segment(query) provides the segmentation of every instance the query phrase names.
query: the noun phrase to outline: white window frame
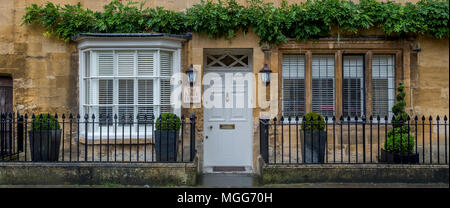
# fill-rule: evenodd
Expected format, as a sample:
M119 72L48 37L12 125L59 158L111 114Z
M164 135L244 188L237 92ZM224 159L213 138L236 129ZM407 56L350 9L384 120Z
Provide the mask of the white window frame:
M153 106L160 106L160 91L159 87L161 78L166 78L171 81L171 77L159 76L160 70L160 66L159 51L168 51L172 52L172 75L181 72L181 40L150 40L146 39L140 41L140 44L134 40L127 44L127 40L120 41L114 40L103 40L99 41L95 40L91 41L84 41L79 44L79 90L80 138L85 138L87 133L88 140L98 140L107 136L107 126L103 126L100 134L100 129L97 124L92 132L92 115L89 115L88 123L88 130L84 129L84 123L85 107L94 105L86 104L86 86L84 86L85 74L85 52L89 52L90 56L90 74L95 69L91 66L98 66L95 63L95 51L114 51L114 76L110 77L115 80L113 85L118 85L117 79L132 78L134 80L134 94L136 95L138 90L137 86L138 84L137 80L141 79L150 78L157 81L153 85L158 87L153 89ZM145 124L139 124L139 132L137 132L137 125L133 125L130 132L130 125L125 123L124 134L122 136L122 126L118 119L116 132L114 128L114 118L111 126L109 126L110 137L117 132L117 137L128 139L133 138L152 138L152 133L151 129L155 129L151 125L147 125L147 133L145 133ZM116 51L131 51L135 51L134 75L130 77L124 76L117 76L117 64ZM137 51L157 51L154 61L154 72L152 76L137 76ZM181 117L181 109L176 107L176 101L171 101L172 109L174 114ZM134 96L134 102L133 106L138 106L137 97L138 96ZM136 121L136 115L137 108L134 108L135 113L133 120ZM117 100L117 93L113 92L114 100ZM159 116L159 112L154 109L155 116ZM122 47L126 45L134 46L136 47ZM161 45L167 45L167 47L161 47ZM172 84L172 90L176 87ZM98 116L96 116L96 122L98 122ZM113 114L116 112L113 109ZM106 44L110 42L110 45Z

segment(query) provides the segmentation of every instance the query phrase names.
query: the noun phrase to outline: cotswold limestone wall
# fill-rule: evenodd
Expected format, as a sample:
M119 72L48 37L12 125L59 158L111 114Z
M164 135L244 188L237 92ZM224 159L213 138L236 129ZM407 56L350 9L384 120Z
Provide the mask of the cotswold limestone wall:
M420 37L417 41L422 50L418 53L417 62L417 67L412 67L411 72L411 97L412 108L415 113L419 115L449 115L449 39L439 40L430 38Z
M75 43L61 41L53 37L43 37L44 30L39 26L21 26L22 17L25 13L25 7L34 3L43 4L48 1L38 0L0 0L0 76L12 76L14 83L14 110L40 112L54 111L59 112L78 110L78 94L77 89L78 57ZM423 50L417 54L417 67L411 69L411 89L408 94L409 101L412 113L421 114L448 114L448 96L449 88L448 71L449 67L448 52L448 39L438 40L428 37L419 37L417 42ZM162 6L179 12L200 2L200 0L185 1L181 0L171 0L169 1L146 1L145 6L152 7ZM199 55L191 56L191 51L197 51L203 47L202 43L207 37L194 35L198 40L185 46L182 63L184 69L193 61L198 62ZM80 1L84 6L94 10L102 10L103 5L107 4L110 0L51 0L51 2L62 4L75 4ZM224 44L239 46L239 42L243 35L231 40L215 40L207 47L218 47ZM243 39L252 39L252 48L259 48L257 37L252 32ZM255 60L262 59L262 53L254 54L254 68L260 69L260 64ZM303 0L291 0L287 3L295 3ZM280 4L281 0L273 2L277 5ZM240 4L246 2L241 0ZM273 53L272 57L277 54Z
M13 91L15 111L32 113L54 112L60 113L78 112L78 55L75 43L58 40L54 37L43 37L44 30L39 26L22 26L22 17L25 13L25 7L34 3L43 4L49 1L63 5L81 2L84 6L93 10L100 10L111 0L0 0L0 76L11 76L15 82ZM403 57L404 66L409 66L409 71L403 71L403 78L407 88L408 113L422 115L440 115L449 114L449 76L448 39L438 40L428 37L420 37L415 41L422 49L417 56L417 64L411 64L410 57ZM206 35L193 34L193 39L183 46L181 67L184 71L191 64L203 64L203 48L253 48L253 73L257 73L264 63L264 55L258 43L259 39L251 30L248 34L238 33L236 37L230 40L221 39L215 40L208 39ZM177 11L181 11L195 4L200 3L200 0L171 0L165 1L147 0L144 7L155 7L160 6ZM198 134L196 144L201 158L203 143L203 109L182 109L184 114L196 113L198 120L196 125ZM255 163L259 150L259 136L258 121L261 110L257 107L253 112L254 136L253 155ZM270 65L273 72L280 72L277 46L272 48ZM382 35L378 31L370 30L363 33L365 35ZM304 1L289 0L288 3L292 3ZM277 0L274 4L279 5L282 0ZM245 3L245 0L239 0L238 3ZM417 0L412 0L408 2L417 2ZM281 111L281 102L278 107ZM134 0L140 2L145 0ZM407 2L402 0L398 2Z
M15 111L40 113L41 112L57 112L78 111L77 78L78 71L77 68L78 59L76 49L75 43L68 43L52 38L44 37L42 28L38 26L33 26L29 27L21 26L21 19L25 12L25 6L34 3L45 3L45 1L18 1L0 0L0 75L12 76L14 83L13 95Z

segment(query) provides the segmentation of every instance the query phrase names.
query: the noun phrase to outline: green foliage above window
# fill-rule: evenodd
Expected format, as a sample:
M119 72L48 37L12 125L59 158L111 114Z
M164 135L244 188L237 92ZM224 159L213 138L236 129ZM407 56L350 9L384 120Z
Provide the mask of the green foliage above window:
M337 27L339 32L349 32L357 35L360 30L377 27L383 30L387 35L400 36L411 34L421 34L430 35L436 38L449 37L449 0L421 0L415 4L409 3L381 2L374 0L360 0L358 4L348 0L309 0L305 3L288 5L285 1L279 8L271 3L265 3L260 0L248 0L246 5L240 5L235 0L219 1L204 1L189 8L184 12L176 12L162 8L143 8L143 4L132 2L123 3L118 0L114 0L104 6L104 11L100 12L82 8L81 4L60 6L51 3L41 6L34 4L26 8L26 13L23 17L23 24L40 24L45 28L47 35L53 34L59 38L67 41L77 33L141 33L152 32L178 34L190 31L206 34L211 38L233 38L238 31L247 32L251 27L261 39L260 43L280 44L290 38L295 38L299 40L309 40L329 36L332 27Z

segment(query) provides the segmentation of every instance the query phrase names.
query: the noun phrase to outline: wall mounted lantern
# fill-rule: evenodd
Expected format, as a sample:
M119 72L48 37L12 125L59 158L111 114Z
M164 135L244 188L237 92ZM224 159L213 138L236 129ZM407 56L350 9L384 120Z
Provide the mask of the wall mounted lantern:
M187 77L188 75L188 80L191 85L193 85L193 82L194 84L196 78L196 74L194 73L194 69L192 63L189 68L186 71Z
M261 80L264 84L268 85L266 84L270 83L270 75L272 71L271 71L267 65L266 63L263 68L260 70L261 76Z

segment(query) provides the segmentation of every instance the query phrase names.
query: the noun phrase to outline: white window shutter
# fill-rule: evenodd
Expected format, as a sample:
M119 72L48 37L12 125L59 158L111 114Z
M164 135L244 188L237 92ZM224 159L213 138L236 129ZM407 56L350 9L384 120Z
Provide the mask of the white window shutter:
M173 112L172 111L170 100L171 92L172 91L171 87L170 80L161 79L160 89L161 95L160 93L161 109L161 113Z
M151 117L154 113L153 106L153 80L139 80L138 83L138 105L139 103L138 110L139 120L144 120L144 116L147 115L147 119L150 120L150 115Z
M155 52L151 51L138 51L138 75L141 76L153 76L154 74L154 60Z
M290 55L283 55L282 60L283 96L283 115L288 116L295 116L297 115L302 116L306 110L304 109L305 103L305 55L294 55L288 54Z
M101 125L105 122L108 115L112 118L113 108L112 106L113 102L113 91L114 93L113 86L113 80L98 80L98 105L99 105L98 109L98 113L97 117L98 117ZM99 119L101 115L102 119Z
M118 75L121 76L133 76L134 72L134 51L119 51L121 52L117 52L118 62Z
M114 74L114 59L113 52L111 51L99 51L98 53L97 51L98 63L98 75L101 76L113 76Z
M172 74L173 67L172 58L172 53L170 52L165 51L161 51L160 54L160 76L171 76Z
M84 51L84 77L89 77L91 76L90 63L90 51L86 51L85 53Z
M119 117L120 119L125 118L125 121L132 121L134 118L134 105L133 107L134 101L134 80L119 80L118 84L118 88L119 96L118 94L119 113ZM130 115L131 117L132 120L130 120Z

